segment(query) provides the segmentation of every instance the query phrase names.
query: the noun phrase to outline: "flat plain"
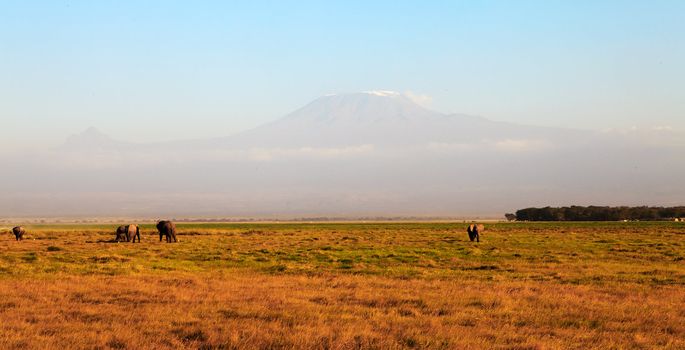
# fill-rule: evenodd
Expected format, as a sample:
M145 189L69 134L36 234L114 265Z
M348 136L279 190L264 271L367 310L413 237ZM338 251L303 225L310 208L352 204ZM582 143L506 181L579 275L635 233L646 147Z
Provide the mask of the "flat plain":
M152 224L142 225L142 243L113 243L115 225L27 225L28 239L17 243L7 229L0 239L0 349L140 349L144 348L231 349L383 349L416 348L455 349L570 349L685 348L685 224L673 222L588 223L488 223L481 243L469 242L465 223L322 223L178 224L180 242L169 244L161 242Z

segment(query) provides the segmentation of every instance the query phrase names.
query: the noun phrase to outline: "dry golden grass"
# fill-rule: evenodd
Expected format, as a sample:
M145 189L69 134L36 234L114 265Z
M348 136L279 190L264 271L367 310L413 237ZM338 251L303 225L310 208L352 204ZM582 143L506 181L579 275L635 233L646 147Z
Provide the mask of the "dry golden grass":
M106 237L113 236L106 227L33 227L32 240L17 243L4 236L0 246L0 349L155 349L176 348L199 349L383 349L416 348L455 349L528 349L685 348L685 237L678 226L662 225L607 226L579 224L555 225L500 225L492 227L481 246L472 244L460 230L447 240L448 225L429 224L374 225L194 226L181 227L181 244L160 244L148 235L140 245L105 243Z
M578 348L685 348L685 295L681 287L664 287L656 289L640 286L617 288L552 284L537 282L500 284L475 281L406 280L364 276L289 276L247 275L239 274L208 275L89 277L73 277L57 280L4 281L0 294L1 305L0 348L83 348L182 348L223 349L246 348L316 348L339 349L375 348Z

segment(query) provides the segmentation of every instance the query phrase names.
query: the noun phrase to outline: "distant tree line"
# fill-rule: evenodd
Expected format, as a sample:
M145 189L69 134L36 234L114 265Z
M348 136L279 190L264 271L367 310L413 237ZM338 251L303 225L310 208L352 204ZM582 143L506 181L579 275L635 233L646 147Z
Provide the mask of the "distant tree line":
M597 206L572 206L568 207L557 207L529 208L517 210L515 214L508 213L504 216L509 220L528 221L612 221L635 220L645 221L672 220L678 218L685 218L685 206L673 207L650 207L646 206L636 207L629 207L625 206L619 207Z

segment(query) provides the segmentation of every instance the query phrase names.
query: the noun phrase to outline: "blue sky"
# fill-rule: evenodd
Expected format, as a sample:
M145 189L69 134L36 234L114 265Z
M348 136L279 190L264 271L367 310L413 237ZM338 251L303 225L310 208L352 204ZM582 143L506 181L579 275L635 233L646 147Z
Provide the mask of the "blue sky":
M119 139L145 141L223 136L278 118L324 94L381 89L413 93L433 110L481 115L491 119L530 124L594 129L667 126L685 130L685 1L248 1L4 1L0 3L0 119L4 134L0 146L6 149L58 144L65 137L93 125Z

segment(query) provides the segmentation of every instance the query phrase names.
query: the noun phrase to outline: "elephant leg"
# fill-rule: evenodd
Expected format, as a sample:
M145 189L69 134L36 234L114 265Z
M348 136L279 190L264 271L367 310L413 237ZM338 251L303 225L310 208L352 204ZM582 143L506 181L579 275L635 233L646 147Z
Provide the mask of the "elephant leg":
M476 236L476 241L479 242L479 234L474 235Z

